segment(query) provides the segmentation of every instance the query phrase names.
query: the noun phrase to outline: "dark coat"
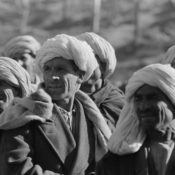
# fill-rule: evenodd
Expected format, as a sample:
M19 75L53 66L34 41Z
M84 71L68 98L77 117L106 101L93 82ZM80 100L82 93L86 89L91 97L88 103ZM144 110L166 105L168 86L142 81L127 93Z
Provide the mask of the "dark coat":
M122 155L122 156L109 152L97 163L96 171L96 175L159 175L156 171L154 165L145 155L144 147L143 147L137 152L132 154ZM166 168L166 174L164 175L174 175L175 173L175 147L172 153L168 164Z
M48 120L48 121L44 123L32 122L20 128L6 131L3 131L1 136L0 155L0 175L55 175L59 174L70 175L86 175L94 171L95 167L94 154L95 156L94 150L95 140L93 132L93 128L92 124L86 117L84 113L84 109L79 101L76 101L75 105L76 111L76 122L72 123L75 125L75 129L71 132L68 127L63 117L61 116L56 107L54 107L52 120Z
M124 103L124 96L123 92L119 89L113 86L109 81L105 81L105 82L102 88L101 89L90 96L99 108L101 112L105 118L107 122L108 125L112 131L115 129L115 126L118 120L120 112L123 107Z

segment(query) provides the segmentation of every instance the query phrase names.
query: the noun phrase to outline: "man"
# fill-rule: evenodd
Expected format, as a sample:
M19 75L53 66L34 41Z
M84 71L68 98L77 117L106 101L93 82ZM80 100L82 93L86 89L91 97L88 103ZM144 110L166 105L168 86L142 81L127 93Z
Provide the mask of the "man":
M93 74L87 81L82 84L80 89L90 95L90 96L97 105L104 116L111 130L113 131L118 120L119 115L124 103L124 95L122 91L112 85L109 80L108 80L110 76L114 71L116 67L117 58L116 58L114 49L110 43L100 36L94 33L90 32L85 32L87 33L82 33L81 35L77 36L78 39L86 41L91 47L93 49L94 53L99 65L95 70Z
M44 83L40 86L43 90L38 97L36 94L34 96L18 100L18 108L23 109L25 114L29 111L27 118L22 112L21 117L17 118L21 121L25 116L27 120L14 127L5 127L8 131L3 131L0 147L0 163L1 167L0 172L1 175L29 174L42 175L60 174L71 175L75 174L84 175L93 174L95 170L96 154L100 152L96 148L96 143L100 141L102 146L105 150L106 142L109 138L111 133L103 117L91 99L87 95L82 92L78 92L81 83L89 78L96 67L98 66L91 48L84 42L80 41L73 37L63 34L47 40L43 45L39 51L36 60L40 69L42 70ZM51 110L51 115L49 116L50 112L48 111L48 115L42 120L42 115L37 111L38 107L35 105L39 104L41 108L42 106L47 110ZM53 109L51 105L45 105L44 102L50 104L50 100L48 99L48 95L42 95L43 92L49 94L53 103ZM41 120L30 122L28 121L37 120L36 117ZM31 117L31 111L33 111L34 117ZM39 96L45 97L41 100ZM40 107L40 111L42 114L42 110Z
M103 158L99 163L97 169L97 175L112 175L114 174L121 175L173 175L175 171L175 143L174 145L175 137L174 138L175 130L175 107L174 109L175 101L175 70L170 65L154 64L146 67L134 73L130 79L126 88L126 103L122 111L115 131L109 141L108 147L110 151Z
M36 75L36 71L35 71L33 63L36 56L36 52L40 49L40 44L33 36L27 35L21 35L23 36L18 36L16 37L11 39L5 46L2 54L7 57L9 57L17 61L20 65L26 69L31 77L31 79L32 83L37 84L39 83L39 76Z

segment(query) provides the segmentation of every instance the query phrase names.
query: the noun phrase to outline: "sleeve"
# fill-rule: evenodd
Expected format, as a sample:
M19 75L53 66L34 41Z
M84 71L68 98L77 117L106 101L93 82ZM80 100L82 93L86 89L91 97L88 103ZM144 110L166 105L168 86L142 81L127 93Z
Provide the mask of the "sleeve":
M124 104L124 96L122 92L117 89L111 89L110 94L109 92L108 98L105 99L99 106L99 108L105 118L106 121L112 132L115 130L115 127L118 120L119 116Z
M0 174L3 175L60 175L59 173L51 172L52 171L43 170L41 166L39 165L34 164L33 158L34 152L34 151L32 147L32 133L30 127L29 129L29 125L24 125L26 126L20 127L20 128L1 132L0 153Z

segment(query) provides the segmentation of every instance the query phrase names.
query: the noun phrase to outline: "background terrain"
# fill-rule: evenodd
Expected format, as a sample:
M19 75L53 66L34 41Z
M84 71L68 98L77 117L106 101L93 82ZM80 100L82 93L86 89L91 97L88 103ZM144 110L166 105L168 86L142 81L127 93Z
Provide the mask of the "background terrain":
M96 0L0 0L0 51L1 51L5 43L14 36L25 34L30 34L37 38L42 43L48 38L61 33L65 33L73 35L77 35L86 31L92 31L96 32L105 38L115 47L118 64L115 72L111 79L111 80L115 85L128 79L134 71L148 64L159 62L159 60L163 55L167 48L175 43L175 0Z

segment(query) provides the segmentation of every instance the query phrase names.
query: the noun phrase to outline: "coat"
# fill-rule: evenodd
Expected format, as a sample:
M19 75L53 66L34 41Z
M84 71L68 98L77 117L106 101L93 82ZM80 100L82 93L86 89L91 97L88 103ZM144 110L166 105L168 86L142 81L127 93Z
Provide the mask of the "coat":
M96 171L96 175L161 175L156 171L155 164L154 162L153 164L153 159L147 155L145 155L146 149L146 147L142 146L140 150L138 152L130 154L122 155L118 155L111 152L108 152L97 164ZM163 165L165 168L165 175L174 175L175 169L175 148L173 148L168 163ZM160 156L162 154L161 150L160 152ZM162 161L162 159L159 159L159 161Z
M93 126L92 124L85 115L83 107L78 100L75 102L76 114L76 119L73 123L75 129L71 132L67 125L65 120L58 111L56 106L54 106L52 119L50 119L43 123L38 122L34 121L27 124L19 128L5 131L2 131L0 147L0 175L57 175L61 174L68 175L87 175L94 172L95 166L95 157L94 159L95 151L95 137L93 131Z
M113 86L110 82L106 80L104 83L103 87L101 89L94 93L90 96L92 99L96 104L99 108L101 112L105 118L107 123L111 130L112 132L115 128L115 126L118 120L120 112L123 107L124 103L124 96L123 92L119 89Z

